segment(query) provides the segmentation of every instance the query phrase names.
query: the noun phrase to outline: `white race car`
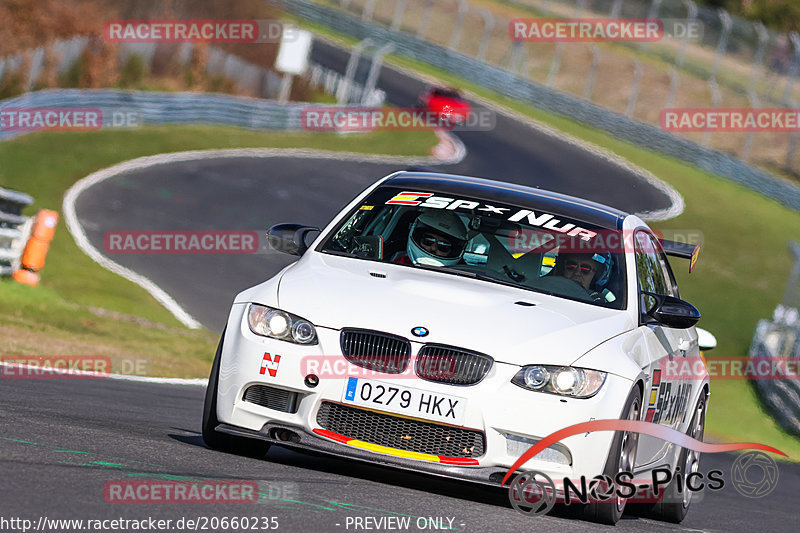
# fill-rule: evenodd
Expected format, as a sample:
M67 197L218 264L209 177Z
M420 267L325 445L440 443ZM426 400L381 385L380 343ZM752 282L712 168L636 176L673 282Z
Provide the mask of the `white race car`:
M236 296L213 364L204 409L203 438L211 448L261 456L273 444L497 486L520 455L545 436L572 424L601 419L649 420L701 439L709 389L708 375L674 376L665 367L673 360L699 356L696 308L681 300L666 254L696 259L696 248L659 240L641 219L606 206L544 190L481 179L424 172L399 172L379 180L346 206L324 230L288 223L269 230L271 247L301 257L269 280ZM657 468L696 472L699 455L668 442L634 433L599 431L568 437L528 461L525 467L558 479L633 471L638 479ZM692 498L688 492L652 505L651 514L670 521L682 521ZM626 499L585 505L588 518L614 524L622 514Z

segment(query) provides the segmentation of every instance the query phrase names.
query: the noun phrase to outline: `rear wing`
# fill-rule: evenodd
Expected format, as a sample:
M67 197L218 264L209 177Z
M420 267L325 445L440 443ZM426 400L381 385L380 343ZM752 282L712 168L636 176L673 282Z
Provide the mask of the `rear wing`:
M689 268L689 272L692 273L696 264L699 254L701 246L700 244L692 244L660 239L664 251L667 255L690 260Z

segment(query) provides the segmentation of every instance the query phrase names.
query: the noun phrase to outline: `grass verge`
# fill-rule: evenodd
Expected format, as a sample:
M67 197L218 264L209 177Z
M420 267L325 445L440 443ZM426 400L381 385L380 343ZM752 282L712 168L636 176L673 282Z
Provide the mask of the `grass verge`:
M13 355L78 355L111 357L113 372L128 369L132 362L144 362L148 375L175 377L206 377L215 348L218 332L188 330L140 287L102 268L81 252L60 222L50 249L40 285L34 288L19 285L9 280L0 280L0 354ZM0 143L0 186L28 192L36 198L30 214L43 207L61 212L62 195L75 182L95 171L129 159L160 153L204 149L261 147L284 148L303 148L413 156L426 155L437 140L432 132L381 132L346 136L323 133L266 133L228 127L202 126L170 126L130 130L71 133L35 133Z
M787 249L788 240L800 240L800 214L754 191L670 157L622 141L606 133L561 116L546 112L526 103L515 101L421 62L398 56L387 56L387 63L415 71L474 93L575 137L605 148L650 171L680 192L686 200L686 210L678 218L653 224L655 228L665 230L697 230L704 235L704 247L695 272L689 276L686 262L673 260L683 297L697 306L704 316L699 325L715 334L719 342L717 349L708 353L709 357L746 356L758 319L771 317L774 307L780 302L791 267ZM746 441L766 443L784 451L795 461L800 461L800 439L785 433L763 409L748 381L713 380L707 420L707 433L713 438L728 441ZM294 19L331 39L351 46L354 40L322 26Z

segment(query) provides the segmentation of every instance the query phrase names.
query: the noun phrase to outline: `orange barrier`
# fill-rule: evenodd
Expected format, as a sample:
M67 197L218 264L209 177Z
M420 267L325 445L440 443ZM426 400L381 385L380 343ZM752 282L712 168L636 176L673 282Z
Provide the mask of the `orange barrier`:
M28 270L20 269L15 271L12 276L14 280L21 284L32 286L36 286L40 280L39 274Z
M50 210L42 209L37 214L35 218L31 237L48 243L52 241L54 236L59 216L57 212Z
M13 278L20 283L32 286L39 284L40 276L36 272L43 268L50 243L54 237L55 231L58 221L58 212L43 209L38 212L34 219L34 223L31 235L27 243L21 258L22 269L18 270L13 274Z
M44 265L47 253L49 249L50 243L31 237L29 240L23 253L21 261L23 268L33 271L37 271L42 269Z

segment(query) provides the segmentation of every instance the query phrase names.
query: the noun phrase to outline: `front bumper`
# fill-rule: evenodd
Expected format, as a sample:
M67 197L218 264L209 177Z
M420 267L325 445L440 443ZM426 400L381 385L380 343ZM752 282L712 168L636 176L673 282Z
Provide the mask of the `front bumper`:
M342 359L338 330L317 327L319 345L304 346L257 336L250 331L244 319L247 304L235 304L232 309L223 346L218 388L218 418L221 422L220 431L266 440L274 443L368 462L492 485L497 485L521 454L519 442L532 443L564 427L594 419L618 418L633 384L626 379L610 374L599 393L590 399L575 399L525 390L510 383L520 366L496 362L482 382L471 386L455 386L413 378L399 380L400 385L421 389L437 394L463 397L469 402L462 427L483 432L486 449L482 455L470 458L470 465L444 464L440 461L411 458L398 447L381 451L380 446L364 449L347 442L350 435L341 440L326 434L316 417L323 402L341 403L347 376L320 376L319 384L312 388L304 382L309 371L308 357ZM613 436L613 432L595 432L568 437L559 444L569 461L557 461L539 455L523 465L523 469L540 471L554 478L586 476L590 478L603 472ZM292 408L285 411L272 409L244 400L244 391L257 384L293 394ZM260 371L266 353L274 361L276 354L281 356L274 376ZM369 379L390 382L398 376L376 373ZM298 436L294 441L279 438L280 430L289 431ZM423 344L412 342L412 355L416 355Z
M343 445L331 440L320 437L301 428L273 422L268 422L258 431L251 430L226 424L220 424L216 430L228 434L262 440L292 449L303 451L319 452L345 459L355 460L370 464L435 475L442 477L479 483L498 487L507 470L495 467L464 467L411 459L382 454Z

